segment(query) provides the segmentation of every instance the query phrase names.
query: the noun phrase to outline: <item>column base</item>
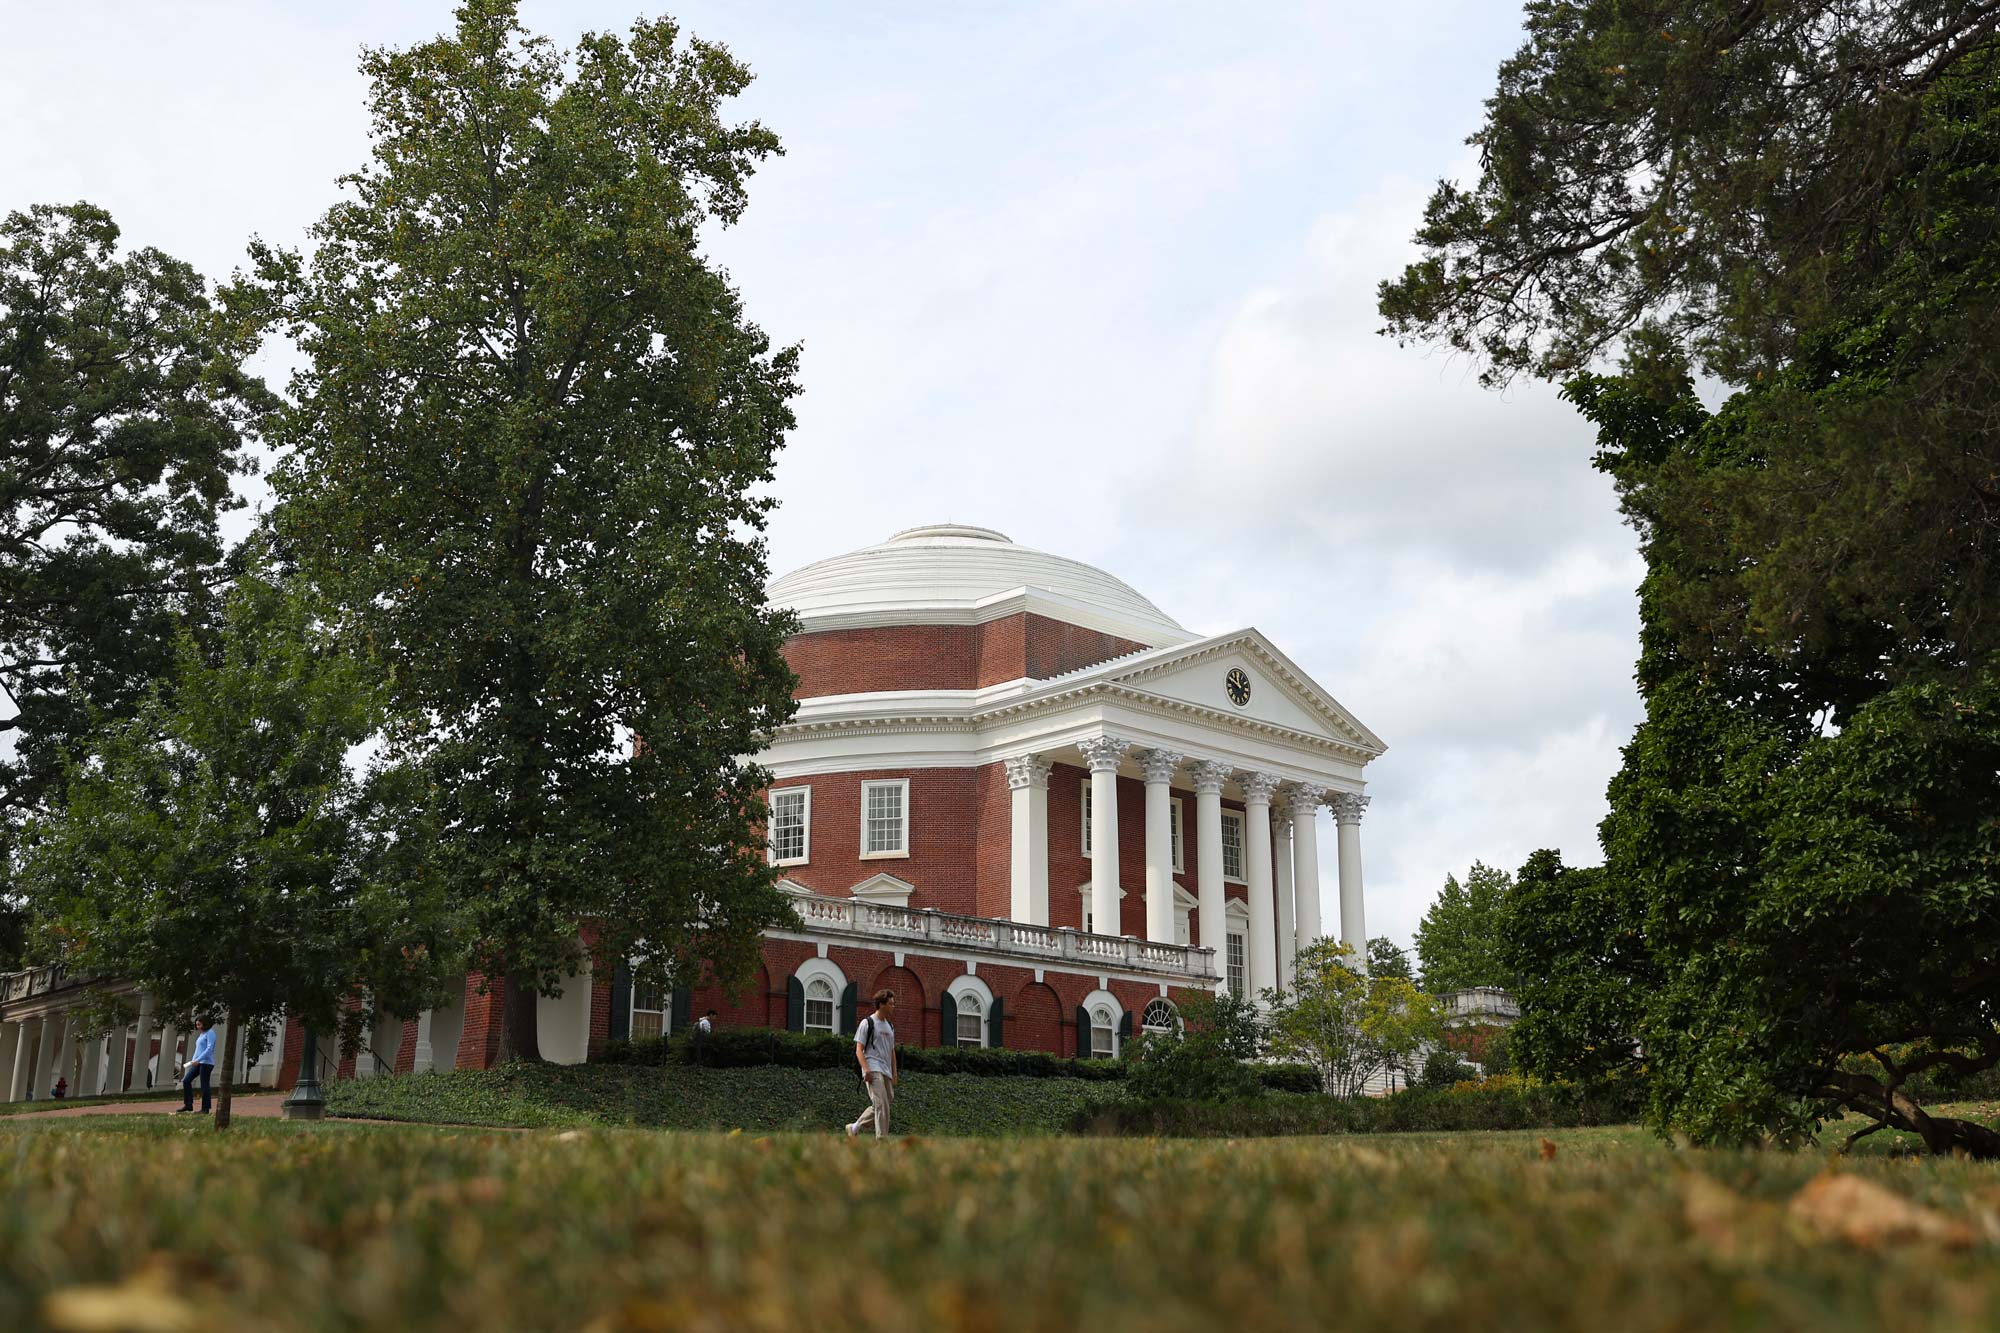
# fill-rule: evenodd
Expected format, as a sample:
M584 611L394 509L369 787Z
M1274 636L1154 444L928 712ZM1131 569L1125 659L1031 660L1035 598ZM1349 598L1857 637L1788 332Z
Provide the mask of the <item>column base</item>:
M289 1098L281 1107L281 1117L286 1120L305 1120L316 1121L324 1119L325 1111L325 1104L323 1100L303 1101Z

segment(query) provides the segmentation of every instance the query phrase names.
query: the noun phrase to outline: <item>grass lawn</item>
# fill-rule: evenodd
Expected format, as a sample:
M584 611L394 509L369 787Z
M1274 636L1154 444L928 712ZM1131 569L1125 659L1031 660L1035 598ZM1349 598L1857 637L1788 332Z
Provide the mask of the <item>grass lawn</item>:
M878 1145L831 1135L710 1135L599 1128L512 1133L392 1126L242 1122L226 1134L161 1118L25 1119L0 1126L0 1328L363 1330L487 1329L926 1330L1390 1328L1424 1330L1988 1330L2000 1314L2000 1169L1961 1161L1856 1160L1826 1193L1823 1155L1678 1153L1628 1129L1243 1141L909 1138Z

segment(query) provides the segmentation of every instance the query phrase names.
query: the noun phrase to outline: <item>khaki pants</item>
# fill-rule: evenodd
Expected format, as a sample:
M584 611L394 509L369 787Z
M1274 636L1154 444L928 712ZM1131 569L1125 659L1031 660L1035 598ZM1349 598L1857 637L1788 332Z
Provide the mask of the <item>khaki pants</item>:
M877 1139L888 1136L892 1104L894 1099L894 1083L887 1076L871 1070L866 1081L871 1104L855 1122L856 1133L867 1129L872 1125Z

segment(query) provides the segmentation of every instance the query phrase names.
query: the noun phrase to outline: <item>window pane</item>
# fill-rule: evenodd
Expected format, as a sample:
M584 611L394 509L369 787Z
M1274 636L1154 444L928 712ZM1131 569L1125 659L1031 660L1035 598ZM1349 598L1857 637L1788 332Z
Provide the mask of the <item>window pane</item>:
M1181 817L1182 807L1180 802L1174 801L1169 804L1170 820L1171 860L1174 867L1178 870L1185 866Z
M1245 876L1244 866L1243 817L1240 813L1223 811L1221 830L1222 834L1223 868L1225 877L1242 880Z
M834 994L832 984L823 978L813 978L806 986L804 1027L807 1031L831 1033L834 1029Z
M771 843L773 859L781 861L802 859L805 855L806 843L806 790L775 792L771 798Z
M1177 1011L1170 1001L1160 997L1149 1002L1142 1014L1142 1026L1147 1032L1162 1033L1169 1033L1177 1031L1178 1023Z
M1082 842L1082 854L1087 857L1092 853L1091 841L1092 831L1092 786L1089 778L1085 778L1082 783L1081 810Z
M980 1047L984 1045L983 1007L978 996L969 993L957 996L956 1041L960 1047Z
M1226 936L1226 978L1229 989L1233 995L1244 995L1246 983L1246 939L1242 933L1231 933Z
M865 842L864 852L874 854L904 851L904 787L899 783L883 783L866 786Z
M1112 1058L1115 1054L1115 1027L1113 1017L1108 1009L1100 1007L1092 1012L1091 1052L1094 1058Z
M634 1041L657 1039L664 1034L664 1015L657 1011L635 1011L631 1014L630 1025L630 1039Z

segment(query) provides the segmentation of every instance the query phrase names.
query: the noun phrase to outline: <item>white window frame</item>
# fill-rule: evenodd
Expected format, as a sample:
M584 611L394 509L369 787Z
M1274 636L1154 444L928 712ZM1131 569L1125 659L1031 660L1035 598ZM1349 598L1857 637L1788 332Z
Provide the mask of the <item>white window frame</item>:
M1093 992L1085 998L1081 1007L1091 1019L1091 1030L1089 1035L1088 1058L1115 1059L1121 1054L1119 1028L1124 1012L1123 1006L1110 991L1100 989ZM1097 1021L1100 1010L1109 1014L1109 1053L1100 1053L1096 1045Z
M840 1000L839 989L826 977L817 975L806 978L803 983L804 992L801 1016L801 1027L803 1032L836 1035L839 1027L839 1012ZM815 989L825 987L824 1002L828 1007L825 1027L816 1026L812 1014L813 1006L816 1002Z
M812 789L810 784L783 788L773 788L766 793L772 827L767 840L767 854L770 864L777 866L790 866L810 863L810 853ZM776 804L777 796L802 793L801 855L790 858L779 858L775 838Z
M1248 932L1240 930L1230 930L1225 932L1223 967L1225 983L1232 995L1242 996L1247 993L1249 983L1248 948ZM1232 952L1240 959L1240 963L1232 968Z
M1185 833L1186 827L1183 797L1172 797L1170 801L1171 814L1170 819L1171 853L1172 869L1174 873L1186 873L1185 846Z
M1160 995L1148 1001L1142 1012L1140 1025L1143 1032L1156 1035L1179 1035L1183 1029L1182 1020L1177 1008L1169 998ZM1146 1015L1152 1012L1155 1005L1165 1005L1171 1015L1169 1024L1164 1027L1150 1025L1145 1022Z
M1092 779L1086 775L1081 781L1081 795L1080 802L1081 820L1080 847L1082 856L1087 859L1092 858Z
M1227 865L1227 843L1226 838L1222 844L1225 883L1247 884L1248 837L1246 812L1224 808L1221 813L1222 824L1226 826L1233 821L1238 829L1239 869L1246 873L1230 874Z
M1226 902L1223 949L1218 962L1223 970L1223 979L1234 995L1248 996L1250 980L1249 933L1249 912L1243 900L1231 898ZM1228 977L1228 949L1232 942L1240 945L1242 957L1242 977L1240 985Z
M953 999L960 1027L966 1012L966 1000L971 1000L978 1016L978 1048L991 1047L991 1017L995 998L990 988L982 979L966 974L953 981L945 990ZM946 1045L957 1047L966 1045L956 1026L953 1032L942 1035Z
M642 1007L639 1001L643 984L634 969L628 993L627 1040L642 1040L663 1039L671 1035L672 992L652 986L653 994L660 1002L660 1008ZM633 1023L637 1016L642 1013L659 1015L659 1032L643 1037L636 1035L633 1030Z
M827 959L812 957L801 963L794 974L801 984L801 1030L805 1032L829 1032L839 1035L841 998L849 980L838 965ZM811 1001L814 982L823 982L829 987L831 998L830 1026L826 1028L810 1027L806 1007Z
M911 829L910 779L865 780L860 785L860 819L859 842L861 860L908 859L910 855ZM900 848L895 850L868 851L869 824L869 795L872 790L891 787L899 789L901 817Z

